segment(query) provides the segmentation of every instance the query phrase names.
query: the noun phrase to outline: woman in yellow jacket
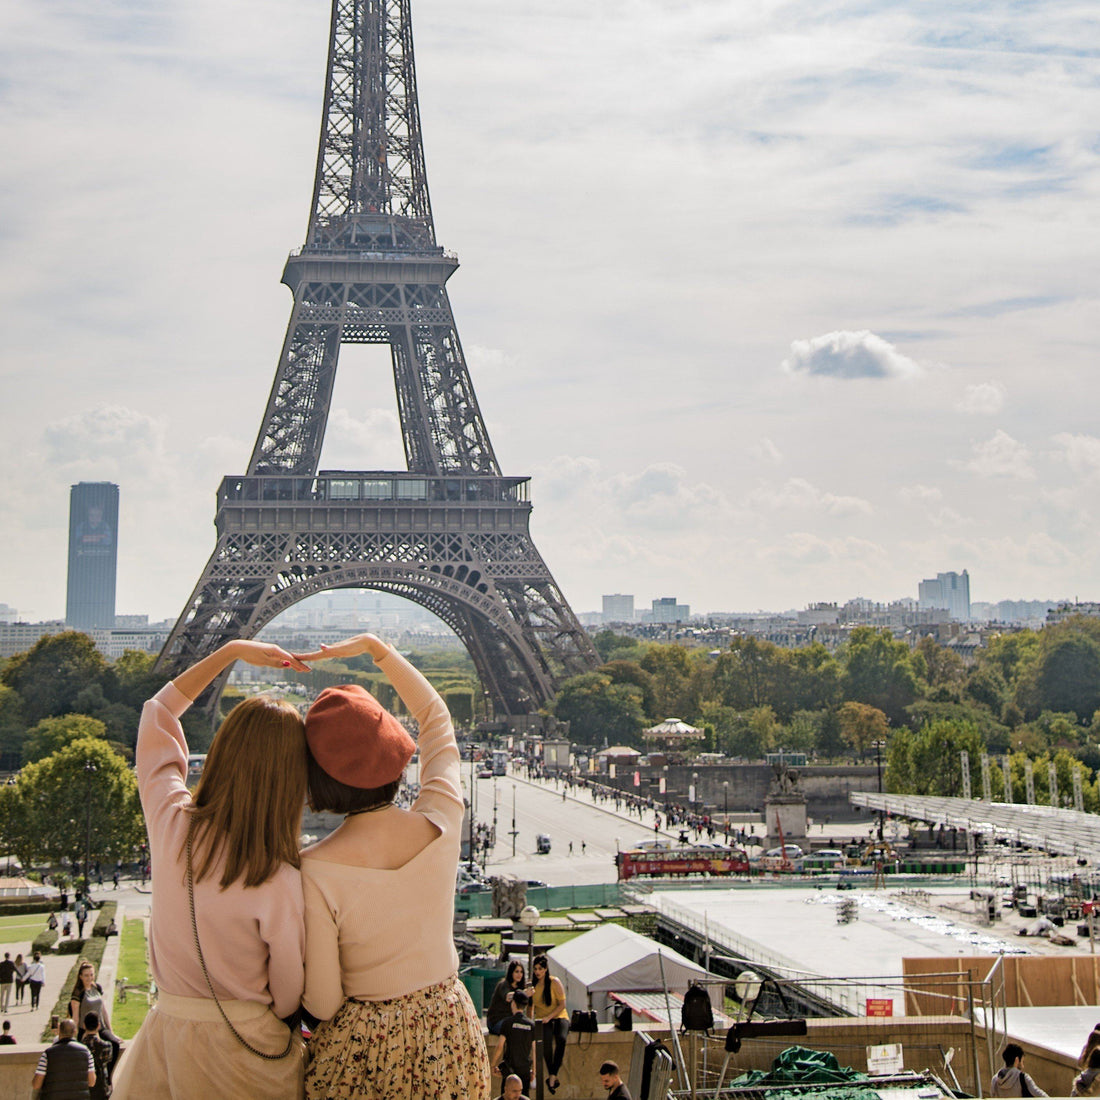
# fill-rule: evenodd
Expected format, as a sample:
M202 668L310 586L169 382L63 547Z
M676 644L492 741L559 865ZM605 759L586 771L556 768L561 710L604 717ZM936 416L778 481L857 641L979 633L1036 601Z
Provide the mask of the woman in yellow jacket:
M564 1056L569 1026L564 986L559 979L550 975L547 955L541 954L534 957L532 964L534 984L529 991L531 995L531 1010L535 1020L544 1022L544 1057L547 1071L546 1086L553 1095L561 1083L558 1076Z

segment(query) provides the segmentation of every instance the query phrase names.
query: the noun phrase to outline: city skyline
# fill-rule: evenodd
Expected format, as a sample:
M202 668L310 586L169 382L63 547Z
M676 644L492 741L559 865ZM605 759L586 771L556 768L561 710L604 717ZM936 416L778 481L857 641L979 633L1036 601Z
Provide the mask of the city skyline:
M1095 60L1078 49L1086 31L1071 6L832 5L827 18L809 2L731 12L699 0L676 9L643 2L628 21L570 0L545 13L479 0L456 10L438 0L416 0L417 71L437 233L463 264L449 285L477 394L505 472L532 475L533 536L575 610L591 611L609 589L676 596L698 610L806 607L812 601L915 596L918 578L965 567L974 579L973 600L1092 597L1099 553L1092 539L1100 446L1093 423L1096 253L1089 240L1097 185ZM57 10L20 2L10 8L0 49L8 76L0 117L12 156L2 172L8 433L13 470L0 494L11 553L1 599L32 620L63 615L67 487L80 480L118 482L127 501L119 535L118 610L175 618L209 553L215 492L222 475L243 471L278 356L290 296L277 282L286 252L302 243L316 144L328 5L283 2L143 12L108 0ZM344 351L323 462L325 468L401 468L390 366L364 347Z

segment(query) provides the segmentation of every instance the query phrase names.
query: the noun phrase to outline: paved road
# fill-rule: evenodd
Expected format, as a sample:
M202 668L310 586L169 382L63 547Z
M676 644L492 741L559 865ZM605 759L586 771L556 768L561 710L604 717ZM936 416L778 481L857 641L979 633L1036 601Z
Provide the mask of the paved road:
M654 835L652 811L640 819L637 814L615 811L612 803L594 803L587 790L572 788L563 800L561 786L548 781L534 782L512 774L505 777L477 780L475 811L477 822L492 823L496 806L497 842L489 857L488 870L543 880L550 885L590 884L616 881L613 857L619 847L632 847L637 841ZM535 837L544 832L552 837L552 850L548 856L535 853ZM515 827L517 831L514 858L512 845L513 795L515 802ZM469 787L469 767L464 767L463 786ZM663 837L675 839L675 834L661 832Z

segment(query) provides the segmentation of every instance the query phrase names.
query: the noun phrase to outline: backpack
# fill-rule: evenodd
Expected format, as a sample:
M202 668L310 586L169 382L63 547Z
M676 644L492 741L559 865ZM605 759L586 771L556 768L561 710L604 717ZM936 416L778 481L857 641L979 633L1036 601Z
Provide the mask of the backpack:
M684 994L681 1019L681 1031L709 1031L714 1025L713 1009L707 991L699 984L693 982Z

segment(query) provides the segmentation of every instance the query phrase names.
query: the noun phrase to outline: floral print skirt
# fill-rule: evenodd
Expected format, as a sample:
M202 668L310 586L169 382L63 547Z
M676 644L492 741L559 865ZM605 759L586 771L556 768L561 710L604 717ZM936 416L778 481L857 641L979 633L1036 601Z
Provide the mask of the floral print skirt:
M455 977L389 1001L359 1001L347 999L332 1019L318 1025L310 1042L304 1095L312 1100L491 1100L490 1067L481 1024L465 986Z

